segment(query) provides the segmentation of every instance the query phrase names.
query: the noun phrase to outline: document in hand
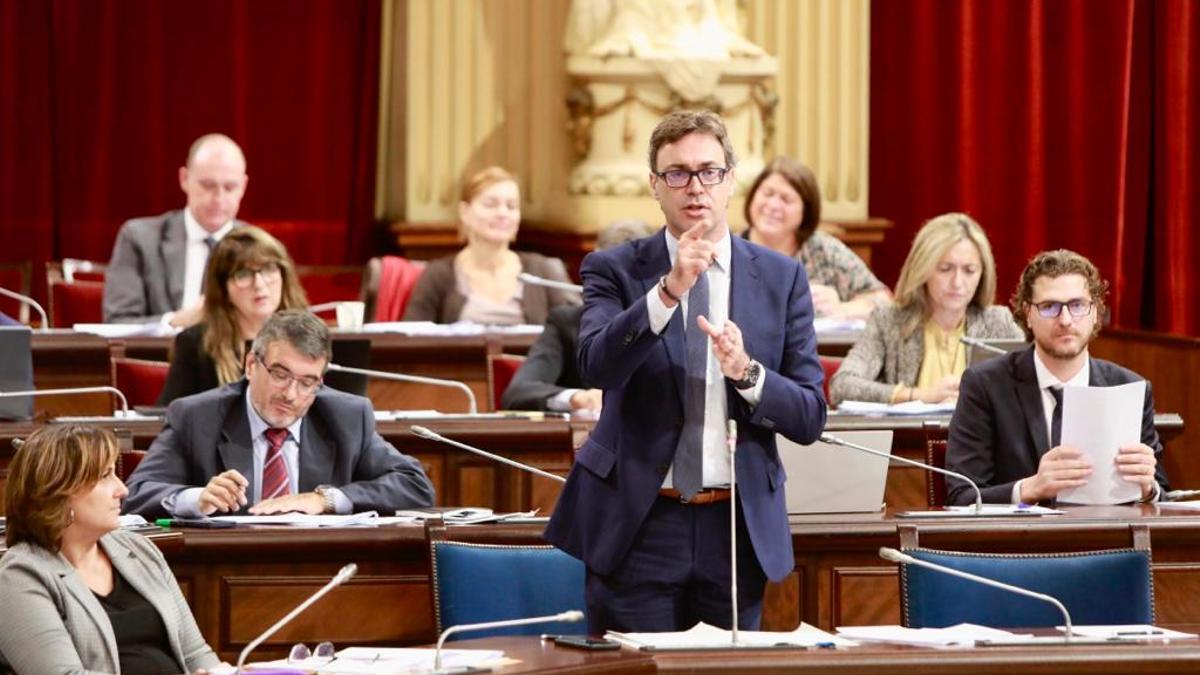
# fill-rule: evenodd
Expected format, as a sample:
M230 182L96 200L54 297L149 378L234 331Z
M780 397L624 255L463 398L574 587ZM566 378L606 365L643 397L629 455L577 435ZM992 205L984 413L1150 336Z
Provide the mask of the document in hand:
M1141 496L1140 486L1122 478L1114 462L1120 446L1141 442L1142 414L1146 383L1139 381L1112 387L1067 387L1063 388L1062 444L1080 449L1093 467L1093 472L1087 484L1079 488L1071 488L1058 493L1058 502L1101 505L1137 501Z

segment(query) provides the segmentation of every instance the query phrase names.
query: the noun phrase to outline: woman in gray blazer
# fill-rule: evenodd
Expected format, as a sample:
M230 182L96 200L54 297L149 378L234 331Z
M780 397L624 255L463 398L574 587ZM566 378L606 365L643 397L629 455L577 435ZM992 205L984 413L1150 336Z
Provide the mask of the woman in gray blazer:
M892 403L920 400L931 404L956 400L959 379L966 366L966 350L960 337L1020 339L1024 336L1006 307L993 305L996 288L995 265L988 240L978 223L963 213L947 213L929 220L918 233L897 282L895 305L878 307L869 317L864 335L851 350L830 382L830 401L835 406L846 400Z
M120 506L127 489L114 471L119 449L115 437L107 430L75 425L47 425L35 430L16 454L9 470L6 497L8 550L0 560L0 654L17 674L100 673L190 673L220 665L220 659L205 642L170 570L159 550L142 536L118 530Z

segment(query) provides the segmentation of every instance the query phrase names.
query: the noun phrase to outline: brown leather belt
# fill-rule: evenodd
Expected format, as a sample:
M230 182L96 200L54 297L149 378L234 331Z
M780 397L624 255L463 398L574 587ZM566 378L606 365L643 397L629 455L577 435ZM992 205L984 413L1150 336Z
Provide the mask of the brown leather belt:
M724 488L710 488L701 490L689 499L684 499L680 492L673 488L662 488L658 491L660 496L669 498L683 504L696 505L703 505L731 500L731 490Z

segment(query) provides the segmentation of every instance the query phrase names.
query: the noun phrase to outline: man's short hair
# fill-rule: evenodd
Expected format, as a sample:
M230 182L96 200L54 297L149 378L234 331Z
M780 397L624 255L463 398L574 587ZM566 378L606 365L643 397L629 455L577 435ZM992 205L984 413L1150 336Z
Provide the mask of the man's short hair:
M275 312L266 322L255 337L252 348L255 355L265 360L268 346L276 342L285 342L309 359L324 358L327 366L332 358L331 336L325 323L306 309L292 309Z
M1104 300L1109 287L1093 263L1085 257L1073 251L1065 249L1040 252L1028 263L1022 272L1017 288L1012 297L1010 302L1014 315L1029 339L1033 335L1027 319L1028 309L1032 304L1033 288L1037 280L1042 277L1054 279L1065 275L1076 274L1085 278L1089 294L1096 310L1096 319L1093 330L1093 336L1097 335L1108 312Z
M656 163L658 151L664 146L675 142L692 133L703 133L713 137L721 144L724 154L726 168L733 168L736 163L736 157L723 122L717 114L706 110L680 110L668 114L662 118L652 133L649 145L649 166L652 172L657 172L658 168Z

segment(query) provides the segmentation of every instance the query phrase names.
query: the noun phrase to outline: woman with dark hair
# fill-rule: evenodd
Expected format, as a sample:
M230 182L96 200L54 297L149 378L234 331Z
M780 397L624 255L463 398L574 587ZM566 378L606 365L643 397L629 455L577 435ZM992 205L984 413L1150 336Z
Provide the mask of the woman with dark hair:
M580 303L578 294L523 282L518 278L522 272L555 281L571 283L562 260L534 253L512 251L510 245L515 241L521 217L520 192L515 176L500 167L490 167L471 176L463 185L459 210L462 236L467 244L458 253L430 262L416 284L404 316L405 321L429 321L446 324L461 321L496 325L543 324L551 307Z
M253 226L244 226L233 230L223 237L210 255L205 277L203 317L200 323L181 332L175 339L168 378L158 400L159 405L166 405L177 398L204 391L239 380L243 375L246 342L252 340L269 317L278 310L308 307L306 296L298 280L294 265L283 244L264 230Z
M816 315L838 318L866 318L878 304L886 302L892 297L886 286L875 277L863 260L836 237L817 230L821 214L821 196L817 181L810 168L781 155L768 164L753 182L745 200L744 214L749 228L747 235L751 241L796 258L804 265L809 279Z
M156 546L140 535L119 530L120 503L128 491L115 472L119 444L111 432L95 427L72 425L46 425L34 431L12 459L6 488L7 550L0 563L0 654L16 672L29 674L81 672L167 674L190 673L220 665L220 660L204 640L172 573Z

